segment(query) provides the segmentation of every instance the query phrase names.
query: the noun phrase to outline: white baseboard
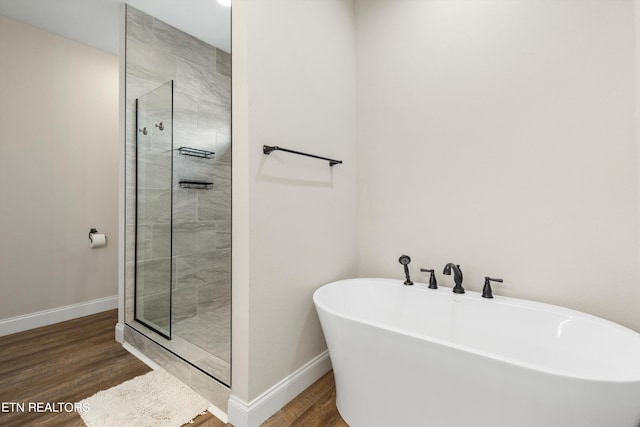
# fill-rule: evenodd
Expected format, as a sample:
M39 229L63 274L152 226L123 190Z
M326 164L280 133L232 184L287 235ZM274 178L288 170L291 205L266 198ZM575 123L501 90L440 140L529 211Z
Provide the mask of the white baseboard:
M114 309L118 307L118 297L117 295L65 306L1 320L0 321L0 336L3 336L69 320L98 313L104 311Z
M249 403L233 395L229 396L228 411L229 422L236 427L257 427L292 400L331 369L331 363L328 351L325 351Z

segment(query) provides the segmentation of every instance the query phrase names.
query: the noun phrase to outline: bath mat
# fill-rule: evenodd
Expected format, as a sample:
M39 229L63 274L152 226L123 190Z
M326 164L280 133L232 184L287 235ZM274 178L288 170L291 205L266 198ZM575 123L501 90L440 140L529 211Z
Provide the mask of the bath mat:
M100 391L94 395L80 402L78 411L83 420L88 427L124 427L128 426L143 427L178 427L189 422L207 409L210 403L175 378L163 371L155 370L106 390Z

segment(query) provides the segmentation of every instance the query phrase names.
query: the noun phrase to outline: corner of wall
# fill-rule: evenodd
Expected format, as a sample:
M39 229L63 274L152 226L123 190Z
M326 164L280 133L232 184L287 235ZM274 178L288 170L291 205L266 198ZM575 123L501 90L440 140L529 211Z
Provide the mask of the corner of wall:
M237 0L233 2L232 15L232 156L233 160L232 175L232 323L232 394L245 402L249 397L249 297L250 280L249 265L250 257L249 182L248 101L247 50L247 0Z
M126 55L126 4L122 4L120 9L119 24L119 108L118 116L119 124L119 177L118 200L118 232L119 236L118 259L118 324L123 327L125 320L125 264L126 266L125 253L126 244L125 237L125 225L126 175L125 171L126 165L126 85L126 65L125 61ZM118 333L116 328L116 340L123 343L124 337L123 334L120 341L118 338Z

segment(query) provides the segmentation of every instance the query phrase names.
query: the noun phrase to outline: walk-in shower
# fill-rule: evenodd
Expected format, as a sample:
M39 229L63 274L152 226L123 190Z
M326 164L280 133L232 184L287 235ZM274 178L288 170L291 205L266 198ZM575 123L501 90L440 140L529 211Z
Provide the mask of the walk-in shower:
M165 349L168 357L175 357L224 384L230 386L231 270L231 184L230 55L129 6L127 12L126 84L127 90L127 210L126 321L131 330ZM182 380L188 383L194 379L192 373Z

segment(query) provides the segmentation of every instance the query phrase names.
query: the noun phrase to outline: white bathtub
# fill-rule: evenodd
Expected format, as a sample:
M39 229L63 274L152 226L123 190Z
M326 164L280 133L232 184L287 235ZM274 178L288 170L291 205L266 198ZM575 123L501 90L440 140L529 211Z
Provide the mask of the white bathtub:
M351 279L327 284L316 291L313 297L327 342L336 380L337 406L344 420L352 427L399 426L464 427L468 426L513 427L640 427L640 334L608 321L562 307L497 296L493 299L484 299L475 291L460 295L451 293L451 288L429 289L423 283L405 287L401 280L377 279Z

